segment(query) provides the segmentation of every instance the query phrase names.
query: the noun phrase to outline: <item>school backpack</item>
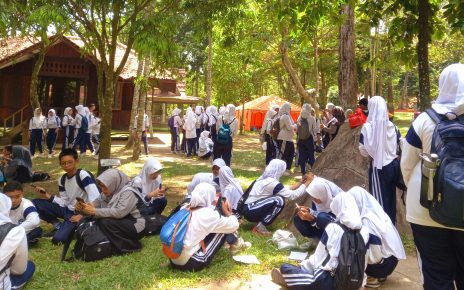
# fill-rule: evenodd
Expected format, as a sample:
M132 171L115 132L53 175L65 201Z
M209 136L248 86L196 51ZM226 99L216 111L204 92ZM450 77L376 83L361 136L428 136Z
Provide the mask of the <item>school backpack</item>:
M6 223L2 225L0 225L0 246L6 237L7 235L16 225L12 223ZM13 254L10 258L6 264L0 271L0 275L2 275L11 265L15 257L15 254Z
M451 121L447 116L436 113L432 108L425 111L436 124L432 138L431 147L431 153L438 154L438 159L436 171L433 180L433 196L425 205L423 202L423 192L428 182L424 182L424 175L422 175L421 198L421 204L429 209L429 214L433 220L443 225L450 227L464 228L464 124L464 115L456 116Z
M249 186L238 201L236 209L239 214L242 215L245 205L246 200L247 200L251 191L253 187L256 182L256 180L254 180Z
M217 130L217 135L216 139L219 144L224 144L224 145L229 143L231 138L231 133L230 124L232 124L235 119L235 118L229 123L225 123L223 117L222 119L222 123L218 131Z
M364 277L365 263L365 257L367 250L364 240L360 233L360 230L356 230L350 229L338 222L336 224L342 228L344 232L340 241L340 251L338 257L338 265L333 274L334 280L334 289L339 290L356 290L361 289ZM329 254L323 264L324 265L331 259Z
M100 260L111 256L116 254L114 247L98 226L98 223L94 220L87 220L80 223L77 228L75 232L76 242L72 251L72 255L74 259L79 259L87 262Z
M171 116L168 120L168 125L171 130L174 130L174 120L175 116Z
M89 127L89 121L87 117L83 115L80 114L82 118L81 121L81 127L78 129L82 132L86 133Z
M273 140L277 140L278 136L280 132L280 118L277 118L274 122L271 129L270 134Z
M80 172L84 169L77 169L76 175L76 182L78 186L81 190L85 192L85 187L82 182L80 175ZM67 178L67 174L63 174L60 179L60 183L62 187L65 187L65 183ZM94 176L90 171L84 170L85 171L88 173L92 181L97 185L96 181ZM97 187L98 189L98 186Z
M307 119L301 118L299 124L297 125L297 129L298 139L304 141L304 140L308 140L310 138L311 134L309 130L309 123Z
M144 216L146 222L145 227L145 231L146 235L155 235L159 234L161 229L166 222L167 218L166 216L158 214L154 214L152 215L148 215Z
M192 214L192 210L189 208L182 208L168 219L161 229L160 235L160 239L162 244L162 251L168 258L173 259L178 258L182 252L184 244L184 240L191 218Z

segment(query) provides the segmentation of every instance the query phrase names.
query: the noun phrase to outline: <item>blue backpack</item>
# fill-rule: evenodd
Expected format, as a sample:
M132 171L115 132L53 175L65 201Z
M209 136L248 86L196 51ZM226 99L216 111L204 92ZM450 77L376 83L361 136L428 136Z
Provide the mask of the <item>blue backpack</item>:
M82 132L86 133L89 127L89 121L87 117L83 115L81 115L82 119L81 120L81 127L78 129Z
M433 220L443 225L450 227L464 228L464 130L464 115L458 116L451 121L444 115L437 114L433 109L428 109L426 112L437 125L432 136L431 153L437 154L439 158L439 164L435 175L433 178L433 198L428 205L430 215Z
M182 252L184 244L184 240L190 221L192 215L192 211L188 208L183 208L169 218L163 226L160 233L160 237L162 244L162 248L163 252L168 258L173 259L178 258Z
M217 141L219 144L223 144L225 145L230 143L231 135L230 125L235 119L235 118L229 123L228 124L224 122L224 120L222 117L222 123L218 131L217 132Z

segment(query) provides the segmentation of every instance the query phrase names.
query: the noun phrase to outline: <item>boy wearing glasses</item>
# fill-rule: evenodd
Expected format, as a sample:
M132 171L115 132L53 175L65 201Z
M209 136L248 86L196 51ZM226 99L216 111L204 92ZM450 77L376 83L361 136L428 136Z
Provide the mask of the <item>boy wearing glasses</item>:
M57 244L64 243L82 218L80 214L76 213L74 207L76 202L76 198L80 198L87 202L92 202L99 197L100 194L93 177L91 173L82 169L78 169L79 160L77 150L69 148L62 151L59 156L60 166L66 173L58 180L59 196L53 195L47 192L42 188L38 187L35 189L39 196L39 198L32 201L38 212L41 219L54 225L54 230L52 233L52 243ZM62 223L57 219L63 219Z

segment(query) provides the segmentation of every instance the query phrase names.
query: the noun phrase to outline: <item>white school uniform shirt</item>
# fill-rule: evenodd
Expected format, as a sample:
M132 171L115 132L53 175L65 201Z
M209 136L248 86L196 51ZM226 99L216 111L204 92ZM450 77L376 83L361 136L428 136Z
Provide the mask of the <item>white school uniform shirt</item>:
M35 117L32 117L29 123L29 130L38 129L45 129L47 126L47 121L45 117L43 116L37 117L33 116Z
M100 118L96 117L93 115L91 115L91 120L89 125L90 133L93 135L98 135L100 134L101 120Z
M179 115L176 115L174 118L174 128L181 128L183 124L183 122Z
M142 131L146 131L149 126L149 119L147 114L144 114L144 119L142 123ZM134 130L138 129L137 128L138 118L138 113L135 117L134 126Z
M74 121L75 119L75 128L77 129L81 128L82 120L82 115L78 113L79 114L76 114Z
M196 122L197 120L196 115L194 112L190 111L187 114L187 118L185 122L184 123L183 127L185 131L185 137L188 139L196 138L197 137L196 132Z
M65 115L63 118L62 122L62 126L64 127L71 126L75 126L76 122L73 117L69 116L70 115Z
M251 191L245 203L249 204L264 198L270 197L274 195L279 195L289 199L294 200L298 198L304 194L306 188L304 184L300 185L297 189L293 190L289 189L290 188L284 186L279 180L270 177L256 182ZM259 182L263 183L263 190L259 191L255 190L255 189Z
M200 134L199 143L199 153L198 151L199 157L201 157L207 154L212 151L214 144L214 143L211 138L208 137L209 133L208 131L204 131ZM207 132L207 134L203 134L203 132Z
M25 229L26 234L30 232L34 229L40 226L40 218L38 213L35 207L31 201L27 199L23 198L19 206L15 208L10 210L9 216L12 222L17 225Z
M80 170L80 177L85 190L84 192L77 184L76 175L72 176L71 178L65 177L65 185L61 184L61 176L58 182L60 196L55 196L52 201L62 207L66 207L73 212L75 208L74 206L76 202L76 197L80 197L86 202L92 202L100 196L99 191L95 183L92 179L88 172L84 170Z
M46 121L46 128L49 129L55 129L60 127L60 125L61 121L59 117L54 113L54 115L51 117L47 116ZM52 111L54 112L54 110Z

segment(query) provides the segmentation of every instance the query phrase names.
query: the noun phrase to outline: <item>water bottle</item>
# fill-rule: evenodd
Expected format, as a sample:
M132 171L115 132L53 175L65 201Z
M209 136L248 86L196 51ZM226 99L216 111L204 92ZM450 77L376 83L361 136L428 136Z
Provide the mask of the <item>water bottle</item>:
M421 185L420 202L423 207L429 208L434 196L434 177L437 170L440 164L440 160L437 154L420 153L419 156L422 161L422 174Z

